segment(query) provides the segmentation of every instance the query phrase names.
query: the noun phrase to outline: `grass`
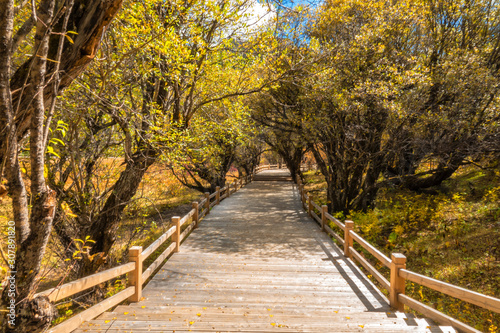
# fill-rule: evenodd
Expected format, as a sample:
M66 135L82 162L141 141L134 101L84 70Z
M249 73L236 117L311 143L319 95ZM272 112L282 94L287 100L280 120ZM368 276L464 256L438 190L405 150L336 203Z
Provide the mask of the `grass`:
M352 212L347 216L336 214L340 219L352 219L355 223L357 232L388 255L395 252L404 253L407 257L407 266L410 270L475 291L500 298L500 170L484 170L471 167L464 167L452 178L436 189L438 194L419 194L402 189L384 189L379 191L374 208L366 212ZM412 283L407 283L406 293L412 297L427 304L484 332L498 332L500 325L500 315ZM313 195L315 202L322 204L326 203L326 184L321 174L317 172L307 172L305 176L305 189ZM388 277L388 270L384 268L380 271Z

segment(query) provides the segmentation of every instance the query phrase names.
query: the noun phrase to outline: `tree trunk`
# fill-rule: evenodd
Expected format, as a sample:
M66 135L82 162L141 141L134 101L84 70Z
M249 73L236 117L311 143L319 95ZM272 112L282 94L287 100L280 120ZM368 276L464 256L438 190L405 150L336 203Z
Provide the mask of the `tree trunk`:
M36 332L46 329L50 324L55 314L53 306L45 297L32 298L37 286L37 278L51 231L56 206L55 193L47 187L44 173L45 169L46 140L45 135L51 119L45 113L48 106L62 89L68 86L93 58L103 32L118 9L122 0L110 1L77 1L72 11L66 6L68 15L59 16L70 18L70 29L78 32L74 44L66 43L60 60L58 56L59 41L66 38L60 34L51 33L52 28L57 33L57 27L52 26L56 3L61 6L65 3L52 0L43 0L38 3L36 28L33 48L35 55L18 68L10 80L10 73L12 45L13 1L0 0L0 102L0 120L5 121L6 126L0 131L0 154L1 176L6 175L12 200L16 230L16 265L9 268L15 272L16 289L14 294L16 303L15 316L12 320L13 325L5 326L7 332ZM29 134L31 174L31 209L28 210L27 192L20 171L18 151L20 141ZM3 308L13 300L8 289L4 289L2 296ZM57 77L53 72L63 73L61 83L58 90L51 80ZM60 21L55 23L60 29L64 28L64 24ZM56 61L47 62L48 58Z
M102 252L102 255L90 257L84 265L79 275L84 276L93 273L102 265L105 258L111 249L116 239L116 233L123 211L135 194L147 170L156 160L157 152L153 150L144 150L135 154L131 159L115 184L111 193L99 214L93 222L88 233L90 239L96 242L92 247L90 252L91 256Z
M122 4L123 0L75 0L68 25L68 30L76 31L78 35L72 35L74 43L65 43L59 67L61 78L59 89L61 91L68 87L74 79L84 71L86 67L95 57L103 34ZM18 68L10 81L10 90L14 92L12 98L12 103L14 107L17 142L27 136L30 126L31 118L33 114L33 106L30 99L26 95L24 89L25 83L29 82L30 70L31 58ZM6 156L7 144L7 134L3 130L0 134L0 141L2 145L0 149L0 165L3 165L3 161ZM49 59L55 59L58 40L65 37L58 35L52 35L48 55ZM56 97L51 84L47 84L43 91L43 97L47 106ZM47 66L46 76L52 78L56 63L51 62Z

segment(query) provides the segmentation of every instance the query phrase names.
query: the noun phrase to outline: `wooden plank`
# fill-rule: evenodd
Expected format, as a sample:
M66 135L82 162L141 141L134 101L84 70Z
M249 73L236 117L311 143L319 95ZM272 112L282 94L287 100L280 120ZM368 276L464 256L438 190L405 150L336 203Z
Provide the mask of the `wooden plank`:
M465 324L434 309L403 294L398 294L398 300L402 303L441 324L448 325L452 326L458 329L462 332L481 333L481 331L475 329Z
M48 333L67 333L72 331L76 329L84 322L92 319L96 317L105 311L114 306L120 303L134 294L135 289L133 286L126 289L107 299L76 315L56 326L47 330Z
M163 234L146 249L142 252L141 256L144 260L148 257L170 237L175 232L176 228L177 227L173 226L169 229Z
M209 198L211 199L215 197L217 193L218 192L213 192L215 193L210 194Z
M146 281L151 275L163 262L174 250L176 245L175 243L171 243L167 248L143 273L142 276L142 281Z
M336 233L327 225L325 225L325 230L328 234L336 239L343 248L344 245L344 240Z
M321 225L321 218L312 210L311 209L311 214L315 221L320 225Z
M500 314L500 299L490 296L489 296L463 288L441 281L429 277L404 269L399 269L399 275L404 278L432 289L481 307Z
M351 237L376 258L385 266L389 268L391 263L391 260L381 252L353 231L350 231L350 233Z
M321 212L321 207L313 201L311 201L312 206L318 210L318 212Z
M207 199L205 198L199 202L199 207L204 207L205 204Z
M191 223L182 233L180 238L181 240L182 241L189 233L194 228L195 224L193 223Z
M401 318L387 314L390 310L387 300L359 270L358 266L347 260L327 236L319 232L315 224L304 214L296 214L301 207L292 183L266 181L259 183L254 183L230 200L225 201L208 215L200 225L186 239L187 228L179 238L184 238L181 251L171 256L163 267L158 267L158 271L143 290L144 300L127 306L122 306L81 327L79 333L86 329L99 331L118 332L173 332L197 332L269 332L278 330L282 332L341 332L354 331L391 332L426 331L426 327L413 323L409 325ZM262 171L260 178L281 174L278 170Z
M328 213L325 214L325 215L327 219L333 222L340 228L344 231L346 226L337 219L330 214Z
M189 220L189 218L190 218L194 215L195 211L193 208L192 210L185 215L180 221L180 226L181 226Z
M390 284L388 280L379 272L358 252L352 247L349 248L349 249L354 258L367 270L371 273L376 280L387 290L391 289L390 288Z
M135 263L131 262L126 264L103 271L65 284L59 287L53 288L36 294L35 296L47 296L52 303L80 292L97 285L114 278L132 271L135 269Z

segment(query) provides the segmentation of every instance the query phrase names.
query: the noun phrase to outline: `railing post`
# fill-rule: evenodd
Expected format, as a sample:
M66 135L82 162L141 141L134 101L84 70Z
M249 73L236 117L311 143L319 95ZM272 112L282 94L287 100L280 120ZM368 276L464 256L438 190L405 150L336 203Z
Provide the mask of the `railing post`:
M176 229L173 235L172 236L172 241L176 244L173 253L179 252L180 244L180 217L176 216L175 216L171 218L173 223L176 227Z
M238 189L238 182L239 181L235 180L234 184L234 188L235 194Z
M398 294L405 294L405 279L399 275L399 269L406 269L406 257L402 254L398 253L394 253L391 255L390 278L390 293L389 298L391 307L395 308L399 311L404 311L404 304L398 301Z
M195 211L193 217L193 222L195 223L195 227L193 228L197 228L198 227L199 217L199 203L197 202L193 202L192 205L192 207Z
M226 186L226 190L227 194L226 196L227 198L230 197L231 193L231 186L232 186L230 182L228 182Z
M350 253L349 248L353 246L353 239L351 236L349 232L354 229L354 222L349 220L345 220L344 240L344 255L352 259L352 255Z
M206 201L205 204L205 209L207 210L206 214L207 216L210 212L210 193L208 192L206 192L204 193Z
M313 208L312 203L313 199L312 201L312 195L309 195L308 198L307 206L308 208L308 214L311 218L312 216L312 210Z
M135 270L128 273L128 278L129 284L135 287L135 292L131 297L130 295L129 301L134 302L139 302L142 297L142 285L143 281L142 280L142 261L141 254L143 249L142 246L134 246L129 249L129 262L135 262Z
M216 204L218 205L220 202L220 186L217 186L216 189Z
M321 223L321 228L324 233L325 230L325 226L327 222L327 219L326 214L328 211L328 206L326 205L322 205L321 208L322 208L321 215L322 225Z
M244 184L243 183L243 178L240 178L240 190L242 188Z

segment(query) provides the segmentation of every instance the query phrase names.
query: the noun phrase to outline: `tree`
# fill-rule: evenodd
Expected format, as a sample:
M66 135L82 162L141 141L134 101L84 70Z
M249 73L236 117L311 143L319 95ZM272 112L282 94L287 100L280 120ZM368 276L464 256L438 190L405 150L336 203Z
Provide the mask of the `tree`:
M309 144L328 183L328 199L333 210L349 211L368 208L372 203L379 188L390 184L400 185L416 190L437 185L449 177L472 156L479 156L495 143L493 133L498 132L496 108L497 88L494 83L496 72L496 24L492 22L498 19L498 8L489 2L464 2L459 5L447 1L386 3L382 1L368 4L360 1L339 1L326 1L310 30L312 48L327 57L328 61L316 63L319 75L313 76L308 84L311 88L304 101L310 116L303 127L308 134ZM436 162L432 168L424 167L430 161ZM389 179L379 182L381 172ZM486 18L478 13L492 13Z
M224 187L226 183L226 175L237 158L238 148L247 143L254 140L255 128L248 118L248 112L242 103L241 98L232 98L224 102L214 103L194 118L188 135L189 139L183 140L183 144L179 148L183 150L184 154L177 154L182 157L169 159L172 163L171 168L177 178L184 185L202 192L214 192L217 186ZM208 184L204 186L203 181Z
M96 242L80 264L78 276L88 275L102 267L116 240L116 234L123 212L136 193L144 175L150 166L163 160L168 164L184 158L184 152L176 148L191 140L185 133L192 132L195 139L198 134L190 129L191 123L198 113L203 114L226 99L260 90L263 84L254 80L258 65L258 51L254 54L244 54L244 50L254 50L259 44L256 40L241 36L247 24L242 19L241 11L250 5L252 1L220 2L193 1L186 7L183 0L164 4L153 1L127 3L114 25L109 28L99 59L80 80L78 85L61 107L60 117L70 128L65 138L59 137L66 145L57 150L59 157L54 158L51 170L51 187L56 191L60 204L60 213L68 206L73 217L63 213L58 215L57 232L68 251L74 250L70 240L88 236ZM124 167L113 181L97 186L99 180L96 175L105 157L123 158ZM268 37L255 33L257 41ZM215 170L206 170L207 177Z
M15 326L7 325L6 330L16 332L38 331L48 326L54 314L53 308L46 298L33 298L35 284L52 226L56 206L55 193L48 188L44 171L48 140L56 98L90 62L94 58L104 31L120 7L122 0L108 1L61 1L41 0L36 7L26 9L26 3L14 8L14 1L0 1L1 12L0 17L0 64L0 122L6 126L0 131L0 148L1 176L7 177L9 194L12 199L16 229L17 250L15 268L17 289L15 293L16 309ZM19 160L19 151L27 135L30 155L30 185L28 193L21 171ZM19 53L19 46L24 40L33 56L24 61ZM11 297L5 289L2 296L3 305L10 304ZM25 39L34 28L34 38Z

